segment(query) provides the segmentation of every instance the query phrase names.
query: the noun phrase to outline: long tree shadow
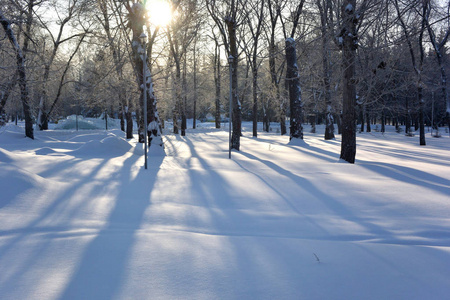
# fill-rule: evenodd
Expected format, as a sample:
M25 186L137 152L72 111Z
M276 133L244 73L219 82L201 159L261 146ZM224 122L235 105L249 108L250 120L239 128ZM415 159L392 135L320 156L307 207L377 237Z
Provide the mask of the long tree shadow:
M120 183L118 187L119 193L116 198L114 206L108 218L106 227L101 230L86 248L77 268L61 296L60 299L111 299L118 294L125 278L128 261L136 239L136 232L140 229L146 208L151 204L150 194L155 184L157 176L163 157L149 158L149 170L140 169L136 177L132 176L130 169L121 169L115 176L115 182ZM126 165L132 166L128 163Z
M366 237L360 236L355 236L351 235L345 236L342 235L336 239L344 238L349 239L371 238L379 236L388 237L392 237L392 233L360 216L355 215L351 210L327 193L325 193L305 178L297 175L289 171L270 161L259 158L251 154L241 151L240 154L250 159L258 161L264 164L281 175L289 178L298 184L303 189L317 200L322 202L327 208L336 213L336 215L350 222L358 224L366 229L368 233ZM293 199L286 199L291 207L297 207L299 204ZM328 237L332 240L335 237ZM302 198L300 194L298 198ZM297 208L299 211L301 208Z
M325 160L329 162L337 162L339 159L339 154L319 148L306 143L306 141L304 146L300 146L292 145L263 138L257 138L257 140L271 144L276 144L274 145L286 147L294 150L303 152L307 154L323 160Z
M0 285L4 287L21 281L23 275L35 265L39 261L40 255L45 255L48 250L51 246L53 238L85 238L97 233L97 228L86 227L78 228L70 224L77 221L77 216L78 212L88 210L97 198L102 196L104 184L102 185L96 177L102 170L109 161L115 159L114 157L107 157L90 170L86 177L77 182L61 194L56 196L54 201L35 219L24 227L11 230L0 231L0 235L12 235L11 239L0 248L0 256L6 255L9 252L20 246L21 242L27 240L31 235L36 234L48 237L41 240L31 255L30 255L16 267L14 272L10 274L6 280ZM84 193L83 196L87 198L71 204L69 199L78 193ZM127 160L127 164L132 165L139 157L135 155L131 155ZM88 187L94 181L95 189L90 190Z
M186 139L185 142L189 147L192 157L197 159L201 166L201 170L207 171L207 174L202 174L190 167L188 168L189 176L193 185L192 190L201 192L202 194L200 198L204 203L205 207L215 208L214 207L225 208L233 206L232 202L231 204L232 198L230 195L230 187L225 184L224 179L216 172L213 169L197 152L194 145L190 139ZM222 199L228 199L227 201L223 201Z
M437 192L442 194L446 196L450 195L450 180L416 169L392 164L379 162L375 162L361 161L358 165L378 174L389 177L394 180L402 181L406 183L423 187Z

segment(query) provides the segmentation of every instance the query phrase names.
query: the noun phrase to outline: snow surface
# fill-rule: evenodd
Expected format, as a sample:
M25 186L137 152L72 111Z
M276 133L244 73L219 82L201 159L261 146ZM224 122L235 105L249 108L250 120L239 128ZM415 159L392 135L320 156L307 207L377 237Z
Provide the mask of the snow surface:
M149 157L149 170L144 170L143 147L134 140L127 141L119 130L63 130L35 131L35 140L24 138L24 129L10 124L0 130L0 299L425 299L448 299L450 283L450 137L432 138L427 134L427 147L419 146L418 137L406 137L388 126L389 133L362 133L358 135L357 162L353 165L339 161L340 136L330 141L323 140L324 127L316 126L318 134L308 133L309 126L305 126L305 140L288 142L289 136L260 132L257 139L251 137L251 124L244 124L244 135L241 139L241 152L232 152L232 160L228 159L228 128L214 129L212 124L199 124L198 129L187 131L186 137L168 134L164 137L167 156Z

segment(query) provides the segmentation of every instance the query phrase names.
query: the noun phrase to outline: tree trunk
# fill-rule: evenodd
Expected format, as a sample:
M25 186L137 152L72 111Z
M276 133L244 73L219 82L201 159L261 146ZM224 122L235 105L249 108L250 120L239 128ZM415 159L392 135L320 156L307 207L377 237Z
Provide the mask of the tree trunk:
M139 38L143 31L143 26L145 23L145 12L140 4L136 3L131 7L126 5L126 7L129 13L129 23L131 27L133 35L132 39L133 59L132 61L136 70L137 80L141 88L140 107L143 108L144 90L144 83L146 86L148 104L146 112L142 109L138 109L139 112L137 118L138 124L139 142L146 142L144 136L144 130L147 130L148 134L148 144L151 148L152 143L162 149L164 148L161 136L161 122L158 115L156 99L153 92L153 85L150 72L148 68L146 68L146 73L143 72L144 63L147 64L147 60L144 60L143 49L145 49L145 45L142 45ZM144 113L147 114L147 124L144 124Z
M288 82L289 88L290 112L290 139L295 138L303 139L303 129L302 125L303 121L302 110L301 91L298 70L296 51L295 41L292 37L285 40L286 50L286 54L287 68L286 77Z
M407 97L406 99L406 109L405 126L405 134L408 135L410 134L410 128L411 124L410 119L409 105L409 101Z
M11 22L3 16L2 10L0 13L0 22L8 38L16 53L16 61L18 76L18 82L20 87L21 93L21 99L23 108L23 112L25 117L25 136L34 139L33 122L31 115L31 111L29 103L30 101L29 97L29 93L27 83L25 62L24 57L13 31L11 27Z
M424 115L424 106L425 102L423 98L423 89L420 83L419 84L418 90L419 106L419 125L420 136L419 138L421 147L426 145L425 134Z
M214 71L215 93L215 126L217 129L221 127L220 121L221 121L220 109L221 87L221 71L220 52L220 48L218 44L216 43L214 59Z
M194 91L193 108L193 129L197 128L196 127L197 112L196 114L197 106L197 99L198 95L197 90L197 65L196 48L196 44L195 42L193 51L194 57L194 64L193 69L194 67L193 74Z
M341 153L340 158L350 163L354 163L356 154L356 126L355 122L356 118L356 113L355 109L356 101L356 86L354 77L355 73L355 61L357 45L357 35L356 31L357 17L355 13L356 4L356 0L345 0L342 7L343 25L340 38L343 40L342 48L343 52L343 59L342 66L344 71L343 78L343 109L342 132Z
M365 131L370 132L371 132L371 119L368 111L366 109L366 118L367 130Z
M330 86L330 76L328 56L328 39L327 32L328 28L327 24L328 16L329 4L326 0L325 6L322 5L321 0L317 0L316 3L319 9L321 22L321 28L322 50L323 85L325 98L326 109L325 128L324 139L327 140L334 139L334 128L332 112Z
M253 69L252 76L253 74L252 83L253 91L252 89L253 103L252 113L253 115L253 137L257 137L257 127L258 115L257 94L257 77L258 75L256 57L256 52L255 54L252 63L253 64L252 69Z
M240 102L238 98L238 81L237 77L238 63L238 56L236 34L236 21L231 17L227 17L225 21L227 26L229 36L230 50L230 55L233 56L232 71L232 123L232 127L231 148L240 151L241 122L241 106Z
M187 90L186 92L187 84L186 80L187 62L187 58L188 57L184 56L183 65L182 86L181 107L181 136L185 136L186 135L187 123L186 116L187 96Z
M125 107L126 125L126 138L129 139L133 138L133 123L132 114L128 107Z

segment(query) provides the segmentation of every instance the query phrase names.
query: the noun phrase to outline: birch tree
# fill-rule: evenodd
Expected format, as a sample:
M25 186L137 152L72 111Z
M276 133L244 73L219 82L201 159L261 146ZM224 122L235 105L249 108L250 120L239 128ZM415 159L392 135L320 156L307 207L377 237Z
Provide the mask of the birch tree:
M123 4L128 12L128 25L131 29L132 36L131 41L132 53L133 57L132 62L136 76L136 79L141 91L140 100L141 113L140 113L138 133L139 133L139 142L148 142L150 149L150 151L163 154L163 144L161 134L161 123L157 108L156 96L154 96L153 85L151 75L148 67L145 68L146 73L143 72L144 68L144 64L147 64L146 56L143 51L145 47L141 42L140 37L144 31L144 26L146 22L146 11L144 3L129 1L123 1ZM146 85L146 89L148 102L147 111L144 111L143 107L144 95L144 85ZM147 130L148 134L148 141L145 141L144 136L144 130ZM147 113L147 124L144 123L143 113ZM156 147L151 147L153 145Z
M21 95L21 100L23 108L25 119L25 136L34 140L33 121L31 114L29 92L27 84L27 74L25 65L25 61L23 52L17 40L13 30L11 26L11 21L5 17L2 10L0 10L0 22L5 32L7 37L15 52L16 56L16 62L18 78L18 82L20 87Z

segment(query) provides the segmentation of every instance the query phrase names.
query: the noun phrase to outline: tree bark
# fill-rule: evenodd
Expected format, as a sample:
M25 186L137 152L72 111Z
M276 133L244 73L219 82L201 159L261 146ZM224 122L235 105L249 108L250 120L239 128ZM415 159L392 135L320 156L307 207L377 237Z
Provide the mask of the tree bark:
M216 43L214 61L214 71L215 93L215 125L216 129L221 127L220 121L221 121L220 109L221 87L221 71L220 52L220 48L218 44L219 43Z
M356 5L356 0L345 0L342 7L343 26L340 37L342 41L343 60L342 65L344 71L343 78L343 107L342 130L342 137L340 158L350 163L354 163L356 154L356 113L355 109L356 101L356 85L354 77L355 73L355 61L357 45L357 40L356 25L358 20L355 13Z
M148 134L148 144L151 148L153 140L155 140L153 144L162 148L164 148L161 136L161 122L158 114L156 98L154 97L153 88L150 71L146 67L146 75L143 72L144 63L147 64L146 60L144 61L144 55L141 54L145 47L140 41L140 36L143 32L143 27L145 23L145 9L139 3L135 3L131 6L129 2L125 2L125 6L129 13L129 26L131 27L133 36L132 37L133 63L138 84L141 90L140 103L140 107L143 108L144 84L146 85L147 97L148 103L146 112L142 109L139 109L139 117L137 117L138 124L139 142L141 143L146 142L144 136L144 130L147 130ZM144 113L147 114L147 124L144 124Z
M327 27L327 23L329 6L329 2L325 1L323 6L321 0L317 0L316 3L319 9L320 14L321 26L322 52L323 84L325 99L326 109L325 128L324 139L326 140L335 139L334 130L334 120L332 114L331 98L330 87L330 74L328 56L328 48Z
M230 55L233 56L232 71L232 123L232 127L231 148L240 151L241 122L241 106L240 102L238 98L238 82L237 78L238 60L238 56L236 34L236 22L234 18L229 16L224 20L227 26L229 38L229 47Z
M11 27L11 22L7 19L6 19L3 14L0 10L0 22L8 38L16 53L16 63L18 75L18 82L20 87L21 93L21 98L25 120L25 136L34 140L33 121L31 115L31 111L29 103L30 101L29 97L29 93L27 83L25 62L22 50L19 45L13 31Z
M295 138L303 139L303 126L302 128L303 118L302 110L301 91L298 70L295 41L292 37L285 40L286 50L287 69L286 76L288 83L289 90L290 114L290 139Z

